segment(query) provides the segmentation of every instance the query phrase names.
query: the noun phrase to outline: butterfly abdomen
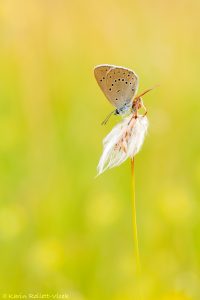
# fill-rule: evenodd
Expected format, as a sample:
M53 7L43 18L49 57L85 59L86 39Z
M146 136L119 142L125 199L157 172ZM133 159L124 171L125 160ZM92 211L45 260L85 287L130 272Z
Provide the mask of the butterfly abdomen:
M121 107L116 109L115 114L118 114L124 116L122 115L126 115L130 113L131 111L131 105L132 107L131 103L126 103Z

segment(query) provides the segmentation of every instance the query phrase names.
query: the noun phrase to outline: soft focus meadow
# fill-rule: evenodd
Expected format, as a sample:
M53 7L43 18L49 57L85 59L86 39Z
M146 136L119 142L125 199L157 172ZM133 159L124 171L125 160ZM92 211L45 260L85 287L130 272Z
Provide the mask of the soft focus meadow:
M199 18L200 2L196 0L169 1L119 0L86 1L1 0L0 8L0 171L0 294L56 293L61 294L68 293L68 300L136 300L137 281L133 248L130 160L121 166L109 171L95 179L97 164L102 151L102 139L120 119L115 117L104 127L99 124L113 108L98 87L93 75L93 66L104 63L120 65L133 69L140 77L140 91L157 83L161 86L144 97L150 123L149 132L142 150L135 159L137 211L140 249L142 266L142 277L141 288L144 300L200 300L200 144L199 140L200 124L200 106L199 73L200 65Z

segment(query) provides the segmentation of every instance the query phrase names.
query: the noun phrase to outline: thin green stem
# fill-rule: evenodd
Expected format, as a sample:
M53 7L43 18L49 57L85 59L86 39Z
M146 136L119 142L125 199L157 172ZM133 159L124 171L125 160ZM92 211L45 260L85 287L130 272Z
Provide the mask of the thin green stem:
M134 243L134 247L136 262L137 284L138 282L138 298L141 299L140 285L141 279L141 271L140 256L139 249L138 236L137 223L136 212L136 208L135 189L135 173L134 162L134 158L132 158L131 161L131 169L132 181L131 179L132 185L132 203L133 221L133 233Z
M132 203L133 215L133 227L134 245L136 258L137 272L138 273L140 274L141 270L140 259L139 249L138 236L137 224L136 209L135 189L135 178L134 161L134 157L131 161L131 165L132 179L132 195L133 199Z

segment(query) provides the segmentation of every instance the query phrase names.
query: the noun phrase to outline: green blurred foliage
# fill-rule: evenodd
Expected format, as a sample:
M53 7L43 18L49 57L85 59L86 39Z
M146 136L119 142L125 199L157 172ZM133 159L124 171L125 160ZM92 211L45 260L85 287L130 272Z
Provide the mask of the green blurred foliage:
M105 128L99 124L112 109L93 78L93 66L103 63L121 65L133 69L140 76L140 91L157 83L161 86L145 96L144 102L148 109L150 128L142 150L136 158L136 189L139 238L142 266L142 276L141 289L145 300L200 300L200 171L199 114L200 110L199 73L200 66L199 17L200 4L199 0L167 1L122 0L82 1L2 0L0 6L0 152L1 159L0 176L0 293L69 293L69 300L129 300L136 299L137 282L133 249L130 161L112 170L95 179L97 163L102 151L102 139L119 119L113 117Z

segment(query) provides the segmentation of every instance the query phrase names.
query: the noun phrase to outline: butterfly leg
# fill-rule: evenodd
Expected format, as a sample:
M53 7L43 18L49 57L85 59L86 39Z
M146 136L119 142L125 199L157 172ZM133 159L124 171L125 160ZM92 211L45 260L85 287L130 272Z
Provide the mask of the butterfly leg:
M111 116L113 114L117 114L116 111L117 110L115 110L111 112L105 119L101 124L102 125L106 125L106 124Z
M142 107L144 110L144 114L142 115L143 117L147 115L147 110L143 103L142 102Z

